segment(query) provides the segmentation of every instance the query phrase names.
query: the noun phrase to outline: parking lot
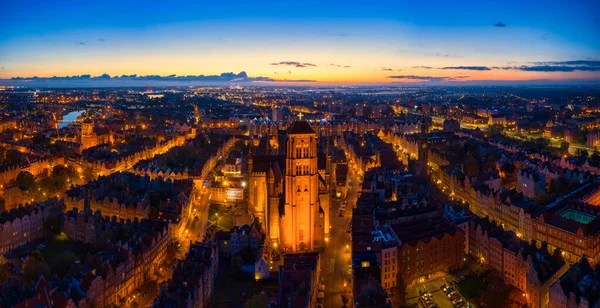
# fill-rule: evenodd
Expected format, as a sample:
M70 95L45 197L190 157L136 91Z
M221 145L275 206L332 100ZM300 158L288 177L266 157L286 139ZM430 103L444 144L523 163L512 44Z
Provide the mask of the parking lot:
M431 308L437 307L444 308L448 308L463 307L458 300L459 296L465 307L468 307L468 302L455 289L456 295L451 295L456 303L455 306L441 287L445 285L449 285L450 281L456 281L461 279L466 281L467 277L466 275L475 271L480 272L482 271L480 266L475 263L469 263L468 266L451 274L446 274L443 276L427 281L424 283L412 286L407 289L407 304L411 306L415 306ZM428 302L422 295L427 293L432 296L426 296L431 299Z
M440 290L436 290L431 293L429 292L421 295L419 301L421 306L429 308L466 308L468 305L466 301L457 290L444 284L438 289Z

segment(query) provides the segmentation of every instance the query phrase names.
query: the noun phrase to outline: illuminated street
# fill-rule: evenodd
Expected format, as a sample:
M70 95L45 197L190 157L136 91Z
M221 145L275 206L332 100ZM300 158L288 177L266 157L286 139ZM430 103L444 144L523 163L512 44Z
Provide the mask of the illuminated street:
M347 232L347 228L351 221L352 211L352 207L356 204L358 179L354 169L350 169L348 173L348 181L349 181L347 201L347 209L343 217L338 217L338 210L342 200L333 198L331 213L331 233L329 241L323 253L322 280L325 287L325 296L324 307L329 308L335 308L342 307L341 295L345 293L351 300L351 276L350 272L351 260L351 242L350 233Z

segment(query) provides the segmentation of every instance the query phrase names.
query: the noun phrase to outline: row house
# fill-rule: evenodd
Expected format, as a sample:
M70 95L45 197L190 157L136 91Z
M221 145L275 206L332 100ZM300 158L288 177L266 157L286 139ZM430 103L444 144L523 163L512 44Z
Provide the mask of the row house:
M551 285L549 292L549 308L566 308L575 307L586 308L597 307L600 302L600 297L597 290L600 289L600 268L591 265L584 255L580 261L571 265L568 270Z
M56 199L52 199L47 201L18 207L5 212L0 213L0 252L4 253L12 249L16 248L44 237L45 233L43 227L45 222L53 215L58 215L64 207L64 202Z
M100 211L94 212L88 208L79 213L78 208L73 208L65 213L63 226L63 230L69 239L87 244L95 244L98 238L101 228L99 228L103 218Z
M0 185L5 186L10 182L16 178L20 172L25 171L30 173L35 176L40 174L47 169L52 168L54 162L46 159L31 155L24 154L22 155L26 155L26 162L21 164L9 165L4 165L0 166Z
M82 263L77 263L72 266L67 276L77 280L85 293L85 306L104 307L122 306L130 302L130 296L148 280L156 277L160 266L166 261L168 248L172 242L172 233L170 224L163 221L144 220L140 221L128 221L127 225L133 230L131 239L122 244L114 244L110 243L99 253L87 256L86 260ZM113 222L110 228L119 228L124 222Z
M523 195L530 198L534 198L546 191L546 182L545 173L538 172L536 169L531 168L529 169L522 169L518 171L517 178L517 190L523 193Z
M113 307L129 305L136 289L141 287L148 279L155 279L158 267L166 261L167 249L171 244L171 227L168 222L151 220L133 221L119 221L105 217L104 219L89 219L84 222L98 228L111 229L115 234L122 226L127 225L132 232L130 238L116 244L109 241L101 251L95 254L89 254L82 263L78 261L71 265L65 277L52 277L49 281L43 276L34 282L32 290L20 294L27 294L25 299L13 307L58 307L63 308L86 307ZM66 215L72 216L74 210ZM87 213L79 213L79 215L87 215Z
M124 155L123 156L119 155L115 157L103 159L89 158L87 152L93 153L98 148L105 148L110 150L111 145L104 144L88 149L84 151L80 160L75 162L86 168L91 168L101 175L106 174L110 174L119 171L126 170L133 167L138 161L146 159L150 159L159 154L167 152L170 149L174 147L183 145L185 138L169 138L169 139L157 142L154 146L146 146L141 148L136 152Z
M425 219L419 219L405 223L391 226L398 237L399 244L398 249L398 275L402 275L403 280L408 284L420 283L460 268L464 265L464 257L465 233L442 215Z
M321 271L321 260L318 252L314 253L290 254L284 255L283 265L279 265L278 286L278 293L277 297L278 307L298 308L311 307L317 307L317 301Z
M183 260L178 260L176 265L173 267L172 276L161 289L159 297L154 302L153 307L162 308L178 307L193 308L205 308L210 307L210 301L214 293L214 285L219 266L218 245L213 242L197 242L191 244L188 252Z
M136 218L140 219L148 217L152 197L160 198L158 206L161 217L175 221L182 220L189 216L191 209L190 204L194 183L192 179L178 180L165 179L161 178L152 179L148 176L141 176L127 172L122 172L99 178L82 186L74 185L64 193L67 210L75 208L83 209L90 208L94 211L100 210L105 216L129 219Z
M180 180L186 179L190 178L190 176L187 168L182 170L163 169L158 167L153 168L149 166L140 166L136 164L133 169L133 173L143 176L148 175L151 179L155 179L160 177L165 179Z
M598 227L598 216L595 206L583 203L570 204L568 200L561 200L557 201L547 208L541 208L536 206L534 201L513 190L494 191L487 189L472 189L466 185L464 195L457 196L469 203L471 212L480 217L488 217L508 230L513 231L520 237L527 241L536 240L540 243L545 241L553 248L560 248L565 255L565 259L569 262L577 262L585 254L590 257L590 262L595 262L599 257L600 250L595 247L600 239L600 233ZM582 194L588 190L581 190Z
M250 249L254 252L263 245L264 240L264 236L258 219L254 219L254 221L249 225L236 226L232 227L230 231L218 231L216 234L217 241L219 248L219 254L223 257L231 257L236 255L241 251L245 249Z
M537 241L532 241L531 245L520 239L513 231L506 231L500 226L486 218L470 220L469 253L479 262L504 279L505 283L510 284L521 291L529 307L548 307L550 286L555 280L567 270L567 264L560 249L551 249L547 243L543 242L538 245Z

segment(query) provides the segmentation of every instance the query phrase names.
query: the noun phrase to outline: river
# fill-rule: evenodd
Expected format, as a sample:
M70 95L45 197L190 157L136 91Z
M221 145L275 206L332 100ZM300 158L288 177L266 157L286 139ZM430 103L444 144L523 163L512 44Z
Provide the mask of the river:
M81 114L85 112L84 110L79 110L81 111L73 111L63 116L62 121L58 123L59 128L63 128L71 124L75 123L75 122Z

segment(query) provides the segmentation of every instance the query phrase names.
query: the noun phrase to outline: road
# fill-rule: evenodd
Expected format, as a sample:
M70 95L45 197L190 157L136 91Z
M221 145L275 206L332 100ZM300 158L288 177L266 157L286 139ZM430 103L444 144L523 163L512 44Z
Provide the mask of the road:
M337 308L342 307L341 295L345 292L350 299L348 308L352 306L351 293L352 295L351 280L351 275L349 271L351 264L351 242L350 233L347 232L347 228L350 223L352 214L352 208L356 206L358 184L357 175L355 170L350 170L348 174L350 184L349 185L346 199L348 203L344 217L338 217L338 211L341 201L333 198L330 217L331 223L331 231L330 238L323 252L322 259L323 261L321 275L323 284L325 285L325 291L324 308ZM346 281L347 285L343 286Z
M209 197L209 188L199 188L194 194L195 197L192 201L192 210L191 215L187 221L185 230L178 237L181 247L179 251L181 254L177 257L183 258L189 248L190 242L202 241L204 237L207 226L210 206ZM202 183L195 183L196 188L202 187Z
M194 186L196 190L193 195L191 214L185 223L186 227L179 233L172 235L179 240L181 246L176 257L170 266L164 266L161 271L157 281L158 285L171 278L171 267L176 261L176 259L183 259L189 248L191 242L202 241L204 237L209 219L210 202L209 197L210 190L207 188L203 188L201 181L197 180ZM130 304L129 307L150 307L158 296L159 288L157 287L155 292L150 289L146 290L142 289L142 297Z

